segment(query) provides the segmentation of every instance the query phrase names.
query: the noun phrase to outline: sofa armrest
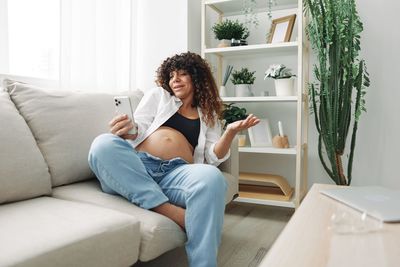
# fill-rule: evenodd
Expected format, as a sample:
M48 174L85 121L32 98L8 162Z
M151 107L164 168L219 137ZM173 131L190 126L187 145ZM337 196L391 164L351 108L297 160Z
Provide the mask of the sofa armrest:
M238 189L239 183L239 158L238 143L238 139L236 136L232 143L230 149L230 157L224 162L219 165L220 170L223 172L226 179L228 188L225 197L225 204L229 203L238 196L239 188Z
M220 170L228 173L235 177L237 180L239 176L239 160L238 143L238 139L236 136L232 142L230 149L230 157L224 162L219 165Z

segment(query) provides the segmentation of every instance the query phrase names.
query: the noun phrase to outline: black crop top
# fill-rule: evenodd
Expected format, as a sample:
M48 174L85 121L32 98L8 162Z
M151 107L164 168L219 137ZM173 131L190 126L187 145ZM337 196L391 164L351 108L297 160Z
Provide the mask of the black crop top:
M198 139L200 131L200 119L190 119L185 117L177 112L172 116L161 126L165 126L170 127L180 132L185 136L188 141L192 146L194 148L196 147L198 143Z

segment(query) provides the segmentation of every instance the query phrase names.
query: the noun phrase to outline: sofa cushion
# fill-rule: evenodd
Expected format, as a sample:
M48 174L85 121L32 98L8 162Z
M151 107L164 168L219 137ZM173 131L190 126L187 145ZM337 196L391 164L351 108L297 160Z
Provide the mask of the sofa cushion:
M137 261L140 237L139 230L139 224L134 217L119 212L82 203L71 202L48 197L43 197L0 206L0 266L49 267L61 267L80 266L90 267L129 266Z
M119 196L107 194L102 192L99 182L94 180L63 186L53 188L53 197L63 199L88 203L116 210L135 216L140 222L141 240L139 258L142 261L148 261L153 259L170 250L180 246L183 246L186 240L186 235L177 224L168 218L157 213L140 208L129 202L124 198ZM226 193L225 202L229 203L237 192L237 180L230 174L223 172L228 184L228 189Z
M51 193L51 183L47 165L42 155L28 126L5 91L0 91L0 126L1 124L0 136L0 204L13 201L28 199L34 197Z
M28 124L49 167L53 186L56 186L84 180L94 176L89 167L87 160L88 153L91 143L96 136L102 133L108 132L108 123L115 114L113 96L112 94L96 93L84 93L68 91L52 90L44 90L34 86L6 79L4 82L4 86L9 93L12 100ZM130 94L134 103L138 103L143 95L140 91L132 91Z
M143 209L129 202L122 197L103 193L97 180L92 180L64 186L53 188L53 197L93 204L119 211L135 216L140 222L141 240L139 258L142 261L147 261L155 258L167 251L183 245L186 240L186 235L177 224L168 218L157 213Z

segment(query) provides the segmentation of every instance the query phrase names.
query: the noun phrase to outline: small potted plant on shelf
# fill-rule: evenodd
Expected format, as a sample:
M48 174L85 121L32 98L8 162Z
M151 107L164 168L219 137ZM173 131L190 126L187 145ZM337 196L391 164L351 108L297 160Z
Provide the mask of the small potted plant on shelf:
M241 108L234 105L236 103L231 103L229 104L224 104L224 109L221 116L223 121L223 128L226 129L227 125L236 121L240 120L244 120L248 116L247 111L245 108ZM239 146L244 146L246 141L246 135L242 132L241 131L238 135Z
M216 39L220 40L218 47L223 47L239 45L245 45L247 44L245 40L249 35L249 30L241 23L237 20L233 21L233 20L226 19L226 20L216 23L212 28Z
M252 89L252 83L253 85L256 78L255 75L255 71L249 71L248 68L242 68L240 71L236 70L232 72L232 76L231 80L232 82L235 86L235 96L238 97L242 97L253 96Z
M291 73L291 69L287 68L285 65L281 64L275 64L273 65L272 65L266 70L264 80L267 78L271 78L274 79L275 83L275 88L277 97L278 96L290 96L295 95L294 88L294 79L295 75Z

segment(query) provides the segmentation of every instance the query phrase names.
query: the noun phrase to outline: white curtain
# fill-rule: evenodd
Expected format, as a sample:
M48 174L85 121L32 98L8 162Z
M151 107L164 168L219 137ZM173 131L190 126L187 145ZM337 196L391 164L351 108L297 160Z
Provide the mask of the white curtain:
M126 0L61 0L60 78L60 87L66 89L76 89L90 91L121 91L135 88L135 53L136 49L135 40L136 1Z

